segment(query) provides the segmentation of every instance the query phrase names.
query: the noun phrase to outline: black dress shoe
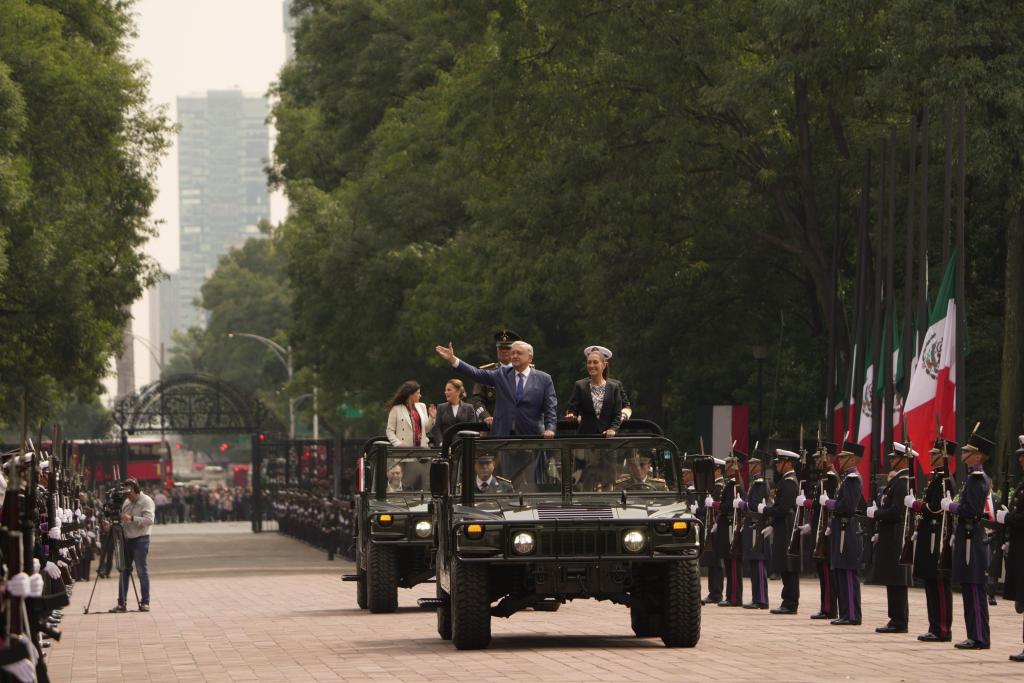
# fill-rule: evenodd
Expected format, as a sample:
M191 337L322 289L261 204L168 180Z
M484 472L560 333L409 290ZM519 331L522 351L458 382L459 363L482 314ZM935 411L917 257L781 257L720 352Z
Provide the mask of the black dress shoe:
M746 603L741 606L745 609L758 609L759 605L755 603Z
M127 612L126 606L122 605L118 605L108 611L111 613L123 613Z
M770 609L770 614L793 615L797 614L797 610L793 608L783 606L779 606L781 607Z
M1009 658L1010 661L1020 662L1024 662L1024 652L1023 650L1020 654L1016 655L1010 655Z
M861 622L857 622L847 619L843 618L839 618L831 621L830 623L833 625L860 625Z
M929 632L916 637L918 641L927 642L951 642L951 635L944 638L933 633Z
M983 644L969 639L955 644L954 647L958 649L968 650L973 649L989 649L991 645Z
M722 595L714 596L710 595L701 600L703 604L716 604L722 600Z
M810 619L822 620L827 619L835 619L835 615L820 611L810 615Z
M735 603L725 600L724 600L717 603L717 606L722 607L736 607L740 606L739 603Z
M901 628L895 626L887 625L885 626L876 628L875 631L877 633L889 634L890 633L907 633L908 629L905 627Z

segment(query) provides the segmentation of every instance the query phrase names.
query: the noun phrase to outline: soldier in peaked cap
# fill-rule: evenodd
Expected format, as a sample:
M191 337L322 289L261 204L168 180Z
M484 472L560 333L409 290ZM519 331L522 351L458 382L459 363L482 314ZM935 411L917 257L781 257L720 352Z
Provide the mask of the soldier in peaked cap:
M614 490L641 491L669 491L668 485L665 480L651 475L652 461L650 454L641 452L635 452L627 458L626 462L630 473L622 475L615 480Z
M713 544L716 555L722 560L725 571L725 595L717 605L721 607L739 606L743 605L743 587L742 580L741 553L733 551L733 523L736 506L734 500L742 498L738 458L730 457L725 460L725 479L720 499L715 501L710 495L705 500L705 504L717 512Z
M859 625L862 619L861 606L860 583L858 575L862 546L860 523L856 517L863 495L863 484L860 478L857 466L863 456L864 448L858 444L846 442L838 456L842 478L835 498L830 498L826 492L819 496L819 503L828 509L831 515L829 530L830 540L830 555L838 589L838 606L839 618L832 621L832 625Z
M476 383L473 387L471 394L470 401L476 413L477 419L491 425L496 402L496 389L492 386ZM508 329L497 330L494 337L496 352L496 362L486 364L479 367L484 370L495 369L509 365L511 361L511 352L512 342L521 341L521 337L513 331Z
M750 482L746 499L734 498L734 504L740 511L742 522L742 529L741 533L743 560L747 567L751 585L751 602L742 605L746 609L768 609L767 580L767 562L772 553L771 530L762 513L768 501L768 486L762 475L762 464L760 459L737 451L735 455L742 462L747 461Z
M474 484L476 493L511 493L515 491L511 480L494 475L494 456L489 453L483 452L477 454L474 465L476 473Z
M910 489L909 455L918 456L913 450L908 454L906 446L901 443L893 443L894 450L890 455L890 477L878 500L867 509L867 517L876 520L875 535L872 539L875 545L872 573L874 582L886 586L887 592L888 621L886 625L875 629L879 633L907 633L909 619L908 588L912 583L910 567L899 563L903 542L903 520L906 508L904 501Z
M812 496L808 498L802 493L797 496L796 505L812 510L811 523L800 531L805 534L813 534L814 557L819 581L819 591L820 603L818 612L811 615L810 619L836 619L838 612L838 594L835 577L831 564L829 539L824 535L830 524L830 511L820 504L820 497L823 493L829 498L835 497L839 487L840 478L835 470L833 462L838 450L837 444L822 441L815 456L815 463L819 473L819 479Z
M946 551L942 538L943 520L950 515L941 509L941 501L953 488L953 482L948 476L948 457L955 455L958 448L957 444L938 438L929 452L932 473L921 500L910 494L904 497L904 504L920 516L916 529L913 570L913 577L921 579L925 586L929 627L927 632L918 636L918 640L924 642L949 642L951 638L952 612L952 588L948 567L941 564L940 560Z
M781 606L770 611L774 614L797 614L800 596L799 579L801 567L801 556L789 556L789 545L795 522L796 499L800 492L800 487L795 470L796 465L800 460L800 455L790 450L776 449L775 454L776 472L781 475L773 504L765 506L762 510L772 521L774 543L772 552L771 571L781 576L783 585Z
M717 529L716 519L717 513L712 506L713 502L720 501L725 483L723 472L725 465L725 460L718 458L713 458L715 466L715 478L713 491L703 500L699 501L698 516L704 523L705 530L704 549L699 561L700 566L707 567L708 585L708 595L701 601L705 604L716 604L722 601L724 580L723 561L716 551L714 539Z
M948 495L941 500L941 508L956 516L957 524L954 536L952 580L961 586L967 633L967 639L954 645L959 649L988 649L990 645L988 602L985 589L990 558L990 551L981 522L986 516L986 508L991 486L981 464L995 447L991 441L974 433L962 448L962 459L969 472L962 486L958 501L954 502Z
M1009 508L1004 505L996 514L997 522L1005 526L1004 541L1009 544L1006 551L1006 569L1004 583L1004 598L1014 601L1017 614L1024 614L1024 477L1020 477L1014 490L1009 497ZM1021 446L1016 452L1019 473L1024 473L1024 434L1018 437ZM1024 662L1024 649L1020 654L1008 656L1011 661Z

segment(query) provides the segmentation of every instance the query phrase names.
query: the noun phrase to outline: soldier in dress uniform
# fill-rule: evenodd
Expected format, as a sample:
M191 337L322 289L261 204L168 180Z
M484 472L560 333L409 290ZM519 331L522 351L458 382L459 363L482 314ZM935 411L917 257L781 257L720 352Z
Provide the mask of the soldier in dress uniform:
M614 490L639 491L669 491L668 485L664 479L651 475L652 461L650 454L637 452L627 458L626 463L630 472L618 477L614 483Z
M771 528L763 514L769 495L768 486L762 475L762 464L760 459L755 457L747 458L746 454L736 451L735 455L742 462L747 460L750 483L746 499L734 498L734 505L739 509L742 522L742 529L741 533L743 560L747 568L751 586L751 601L742 606L746 609L768 609L767 580L767 562L772 553Z
M780 477L773 504L764 506L761 510L771 519L773 543L771 562L771 571L781 577L783 585L781 606L771 609L771 614L797 614L800 596L799 580L802 560L801 556L790 556L788 551L795 521L796 498L800 493L800 486L795 470L796 465L800 460L800 455L792 451L781 449L775 449L775 469Z
M838 614L838 594L835 577L831 564L829 539L824 536L830 525L829 511L820 504L820 496L824 493L830 498L834 498L839 487L839 476L835 470L833 462L838 450L836 444L823 442L816 453L815 462L819 476L818 481L812 496L808 498L802 493L797 496L796 505L812 510L811 521L800 533L810 534L815 548L812 552L819 581L819 610L810 616L811 619L836 619Z
M871 540L874 544L874 561L872 567L873 582L887 587L888 624L875 629L877 633L907 633L909 620L908 587L912 584L911 567L899 563L904 538L904 517L908 512L904 503L910 489L907 447L901 443L894 443L894 452L889 454L890 462L889 480L876 501L867 510L867 517L875 520L875 533ZM910 453L916 457L916 452Z
M680 471L683 488L686 501L691 508L695 508L697 504L695 487L694 482L694 474L692 469L683 467Z
M921 579L925 586L929 626L928 631L917 638L921 642L949 642L951 638L952 612L952 585L950 581L949 568L941 566L940 560L944 551L941 534L943 517L949 514L942 511L941 502L947 491L953 490L953 482L948 476L948 458L956 452L957 444L938 438L930 451L932 474L921 500L909 493L904 500L905 504L920 515L916 530L913 571L913 577Z
M1024 475L1024 438L1024 434L1018 437L1021 447L1017 451L1019 480L1009 498L1009 508L1005 505L996 514L997 522L1005 526L1004 541L1008 546L1005 551L1006 561L1006 570L1004 580L1004 598L1014 601L1017 614L1024 614ZM1011 661L1024 662L1024 649L1020 654L1008 656Z
M738 464L736 457L730 457L725 460L725 479L720 499L715 501L710 495L705 500L705 505L717 511L714 538L714 551L723 563L725 572L725 594L723 599L717 603L719 607L742 606L743 595L741 554L733 552L732 542L733 538L734 498L742 498Z
M510 480L494 475L494 456L489 453L478 453L474 464L476 473L475 482L475 490L479 493L509 493L514 492L514 486Z
M720 501L725 483L723 472L725 461L719 458L714 458L716 476L713 491L701 503L697 511L698 517L703 520L706 531L704 549L699 561L700 566L707 567L708 587L708 595L702 600L702 604L716 604L723 600L723 592L724 576L722 558L717 554L714 541L717 528L716 518L717 514L712 505L715 501Z
M824 492L819 497L819 503L829 510L831 517L829 529L830 543L830 556L838 591L838 606L839 618L831 621L832 625L859 625L862 620L860 586L858 574L862 549L861 528L856 515L863 498L863 483L859 475L857 466L863 456L864 448L858 444L848 442L843 445L838 457L842 479L834 499Z
M956 503L948 495L941 500L942 509L956 515L957 524L954 536L952 581L961 586L967 632L967 639L954 645L959 649L988 649L990 645L989 617L986 591L987 575L990 559L990 550L981 521L986 514L985 509L991 486L982 464L995 445L991 441L974 433L962 448L962 459L969 472L965 479Z
M477 383L472 389L470 401L476 413L477 419L490 425L492 421L496 402L496 392L495 387ZM509 365L511 361L511 347L513 342L520 341L521 337L512 330L502 329L495 333L494 338L496 349L496 362L481 365L479 369L486 370Z

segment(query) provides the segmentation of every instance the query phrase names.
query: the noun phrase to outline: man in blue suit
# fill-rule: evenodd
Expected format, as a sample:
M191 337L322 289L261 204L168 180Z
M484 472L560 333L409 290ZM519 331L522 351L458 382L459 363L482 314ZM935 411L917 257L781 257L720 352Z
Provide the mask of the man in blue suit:
M510 365L487 370L482 370L456 358L451 342L447 347L437 345L436 352L451 364L456 374L476 382L494 387L497 395L494 418L490 432L491 436L500 437L512 435L542 436L546 438L554 438L557 416L557 399L552 379L549 375L530 366L533 356L533 347L524 341L517 341L512 344Z

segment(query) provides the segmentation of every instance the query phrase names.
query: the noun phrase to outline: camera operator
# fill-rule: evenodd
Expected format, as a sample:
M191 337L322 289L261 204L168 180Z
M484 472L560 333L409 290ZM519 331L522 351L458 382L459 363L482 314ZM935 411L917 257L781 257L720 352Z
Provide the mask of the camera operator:
M141 491L138 481L130 478L123 483L129 490L122 506L119 520L123 527L125 540L125 569L121 574L119 584L118 604L110 612L126 612L127 594L133 565L138 568L141 592L141 600L140 611L148 612L150 599L149 580L147 562L151 530L155 515L155 504L152 498Z

